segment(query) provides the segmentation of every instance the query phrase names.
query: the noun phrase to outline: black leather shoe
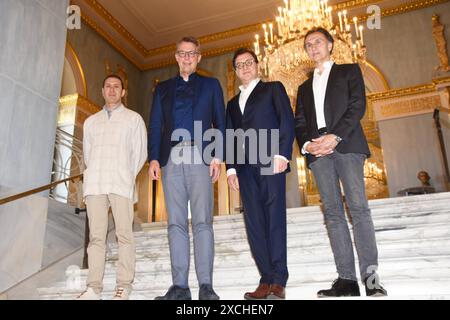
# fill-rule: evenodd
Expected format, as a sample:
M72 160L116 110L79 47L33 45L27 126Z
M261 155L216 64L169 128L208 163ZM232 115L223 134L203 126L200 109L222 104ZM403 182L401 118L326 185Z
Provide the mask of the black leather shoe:
M333 283L331 288L327 290L320 290L317 294L318 298L331 297L335 297L356 296L360 296L359 286L357 281L338 278Z
M172 285L164 296L159 296L155 297L155 300L192 300L191 293L189 288L182 288L178 286Z
M220 300L220 298L213 289L211 284L203 284L200 286L199 293L199 300Z
M381 297L386 296L388 295L386 290L380 285L379 278L377 275L371 275L373 276L366 277L363 282L365 286L366 296L371 297Z

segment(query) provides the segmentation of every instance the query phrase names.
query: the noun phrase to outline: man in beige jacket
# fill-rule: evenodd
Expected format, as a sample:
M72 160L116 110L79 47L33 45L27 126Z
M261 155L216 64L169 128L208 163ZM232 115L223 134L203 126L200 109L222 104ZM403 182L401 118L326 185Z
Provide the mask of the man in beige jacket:
M125 92L121 78L112 74L105 79L102 91L105 102L103 110L89 117L84 124L83 146L84 158L86 166L83 188L90 229L88 252L88 260L89 270L86 290L76 299L85 300L91 300L100 299L103 286L106 250L106 239L108 223L108 212L111 207L116 229L119 249L116 278L116 292L113 299L118 300L127 300L131 291L135 268L135 248L132 228L134 215L135 189L135 179L147 159L147 136L145 123L139 114L125 107L122 102Z

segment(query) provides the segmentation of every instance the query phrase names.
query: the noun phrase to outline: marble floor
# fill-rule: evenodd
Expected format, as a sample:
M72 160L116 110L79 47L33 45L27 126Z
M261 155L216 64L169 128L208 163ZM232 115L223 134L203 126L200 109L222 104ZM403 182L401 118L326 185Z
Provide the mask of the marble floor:
M450 299L450 193L437 194L370 201L376 232L379 255L379 273L383 286L388 290L389 296L380 299L392 300L405 299ZM287 299L298 300L316 299L316 291L330 287L332 281L336 276L335 268L322 214L319 207L290 208L288 212L288 264L290 276L287 288ZM216 246L214 277L215 289L223 300L241 300L244 292L255 288L259 280L258 274L249 250L242 217L238 215L216 217L214 223ZM166 225L161 223L150 225L142 225L142 231L135 232L137 261L134 289L130 298L139 300L150 299L165 292L171 282L170 265ZM87 274L87 270L80 270L74 267L81 254L78 252L58 265L52 266L53 270L46 270L27 288L24 284L7 293L7 299L71 299L83 289ZM110 242L105 273L103 299L111 299L115 284L115 266L117 262L117 244ZM198 288L196 281L194 262L191 262L190 284L193 296L197 297ZM364 296L352 299L368 299ZM362 294L365 289L360 285Z

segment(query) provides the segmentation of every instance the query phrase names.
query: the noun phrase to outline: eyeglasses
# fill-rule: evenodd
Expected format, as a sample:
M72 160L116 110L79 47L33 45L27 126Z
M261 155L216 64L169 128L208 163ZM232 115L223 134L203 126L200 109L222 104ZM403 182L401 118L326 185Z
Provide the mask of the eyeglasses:
M249 67L253 65L255 62L256 61L252 59L248 59L250 60L247 60L243 62L239 62L235 64L235 68L238 69L243 69L245 65L246 66Z
M187 56L187 57L192 58L198 55L200 53L196 51L187 51L189 52L183 51L177 51L176 53L179 57L184 58Z

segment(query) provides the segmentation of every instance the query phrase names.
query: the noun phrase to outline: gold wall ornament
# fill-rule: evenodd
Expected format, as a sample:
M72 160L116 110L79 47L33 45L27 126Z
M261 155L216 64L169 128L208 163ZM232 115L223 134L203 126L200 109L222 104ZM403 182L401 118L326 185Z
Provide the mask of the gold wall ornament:
M128 107L128 89L129 87L128 76L125 69L122 65L118 64L116 65L117 67L116 72L112 69L108 59L105 59L105 77L109 75L114 75L118 76L122 79L124 88L122 88L126 91L124 96L122 99L123 104Z
M438 106L440 106L440 95L434 95L432 96L413 98L410 100L406 100L386 104L381 107L381 115L384 119L389 118L417 114L430 112L434 110Z
M447 49L447 44L444 31L445 27L441 24L439 20L439 16L435 14L432 17L432 26L433 32L432 30L434 40L435 40L437 51L438 56L440 61L440 65L436 67L435 71L441 71L446 72L450 71L449 60Z
M426 85L421 85L410 87L390 90L383 92L368 94L367 98L374 102L380 100L395 98L399 98L413 95L434 92L435 90L435 84L424 84Z
M368 101L373 107L376 121L402 117L426 113L430 113L436 108L441 107L447 109L450 107L450 103L449 99L450 77L442 77L444 78L434 79L432 83L382 92L370 94L367 95Z

